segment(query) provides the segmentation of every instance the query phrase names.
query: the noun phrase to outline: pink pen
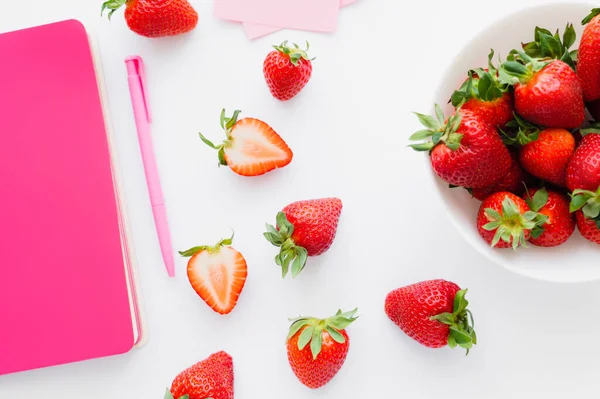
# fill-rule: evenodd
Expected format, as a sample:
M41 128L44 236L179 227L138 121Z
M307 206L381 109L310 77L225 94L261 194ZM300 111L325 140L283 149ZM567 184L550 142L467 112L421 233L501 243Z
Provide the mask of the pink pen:
M154 153L150 128L151 118L143 60L138 56L130 56L125 59L127 69L129 86L133 107L134 114L148 188L159 241L163 257L169 276L174 277L175 273L171 239L168 224L167 216Z

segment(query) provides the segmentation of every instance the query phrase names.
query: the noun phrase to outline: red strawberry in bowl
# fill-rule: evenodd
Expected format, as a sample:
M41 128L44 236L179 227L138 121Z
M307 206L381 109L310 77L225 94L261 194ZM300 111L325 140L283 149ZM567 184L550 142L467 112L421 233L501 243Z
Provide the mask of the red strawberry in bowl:
M515 107L518 114L527 120L541 126L552 128L574 129L580 127L585 118L585 108L581 82L578 76L569 65L560 60L549 60L533 58L522 52L518 52L520 61L507 61L500 66L503 73L503 81L514 85Z
M216 312L220 314L228 314L233 310L245 285L247 274L247 264L243 256L231 246L233 237L221 240L214 246L198 246L179 253L183 256L191 258L188 262L187 273L191 286L202 299Z
M462 109L471 111L482 120L486 121L494 126L504 127L508 122L512 120L514 109L514 103L512 95L509 91L509 86L501 83L498 79L498 71L492 63L494 52L492 51L489 56L489 64L487 69L476 69L469 72L469 77L458 90L453 93L451 100L453 107L459 107L462 103Z
M477 342L476 334L473 328L473 316L467 308L468 302L465 298L467 290L463 290L453 282L440 279L436 280L425 281L399 288L389 293L385 300L385 311L389 319L393 322L406 334L422 345L431 348L454 347L459 346L469 351Z
M596 220L592 219L586 217L582 211L577 211L575 215L576 215L577 225L579 231L584 238L593 243L600 245L600 220Z
M200 133L200 137L205 144L218 151L219 164L229 167L234 173L244 176L258 176L286 166L291 163L294 154L285 142L271 127L261 120L250 118L238 119L240 111L236 110L231 118L227 118L224 109L221 114L220 123L226 134L226 140L221 144L217 146L207 139Z
M525 193L524 198L532 211L538 212L547 218L545 223L533 229L531 237L529 241L532 245L543 247L555 247L564 244L571 237L574 232L576 224L573 215L570 211L569 200L566 196L558 192L542 188L540 189L531 189Z
M489 196L497 192L510 192L516 195L520 195L525 190L525 186L529 185L533 179L521 166L518 161L518 157L514 151L511 151L512 164L508 173L496 183L487 187L475 189L469 189L469 191L473 197L481 201L485 200Z
M172 384L171 388L167 391L164 399L234 399L234 380L233 361L230 355L223 351L211 355L206 359L196 364L177 375Z
M106 10L110 10L108 17L110 19L116 10L126 4L125 16L126 22L132 31L142 36L153 38L179 35L193 30L197 26L198 20L198 14L187 0L108 0L103 3L102 8L102 14Z
M577 73L581 80L583 88L583 94L586 102L591 102L600 99L600 8L594 8L591 12L582 22L585 27L581 39L578 51Z
M527 241L531 238L531 233L537 226L542 225L546 221L546 217L531 210L525 200L511 193L505 192L499 192L492 195L483 201L480 206L477 217L477 228L480 235L487 243L496 248L511 248L516 249L520 246L526 246Z
M342 367L345 362L349 349L350 341L346 328L356 320L357 309L344 313L340 310L332 317L325 319L320 319L312 317L302 317L292 320L286 343L289 364L292 370L301 383L309 388L314 389L323 387L333 379Z
M483 120L472 111L459 109L445 122L443 112L440 107L436 104L436 117L418 114L418 118L427 129L416 132L411 136L409 140L419 140L428 139L424 142L410 146L417 151L428 151L430 155L430 162L436 174L443 180L452 185L475 189L487 187L496 183L509 172L512 161L508 150L502 141L496 129L489 123Z
M318 256L326 252L332 245L336 235L338 223L342 209L342 201L337 198L324 198L313 200L298 201L284 207L282 211L277 214L276 221L276 227L266 224L267 230L263 236L273 245L281 248L280 252L275 258L276 264L282 267L282 276L285 277L288 273L290 265L292 266L292 276L296 277L304 268L308 257Z
M270 91L275 98L282 101L287 101L299 94L308 83L312 75L312 62L307 54L309 47L308 41L305 50L300 49L298 45L289 46L286 40L280 46L272 46L276 49L269 53L266 58L263 65L263 73Z

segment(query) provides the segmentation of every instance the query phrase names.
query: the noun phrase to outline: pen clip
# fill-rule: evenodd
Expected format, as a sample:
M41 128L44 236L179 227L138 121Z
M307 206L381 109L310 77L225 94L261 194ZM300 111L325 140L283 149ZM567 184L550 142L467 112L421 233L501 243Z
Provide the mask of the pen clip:
M126 63L132 63L135 70L135 75L139 76L144 104L149 124L152 122L152 118L147 87L145 69L143 59L139 56L131 56L126 58Z

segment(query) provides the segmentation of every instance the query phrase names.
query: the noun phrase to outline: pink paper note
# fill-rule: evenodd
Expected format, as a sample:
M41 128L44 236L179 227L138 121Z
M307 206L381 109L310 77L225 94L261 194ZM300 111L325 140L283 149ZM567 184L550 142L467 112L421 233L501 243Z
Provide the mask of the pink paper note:
M267 25L263 25L249 22L243 22L243 24L246 34L249 39L256 39L267 35L281 30L282 28ZM344 7L351 4L359 0L340 0L340 7Z
M339 0L215 0L214 12L216 17L227 20L241 22L248 22L282 28L287 28L323 32L332 32L336 30L339 11Z

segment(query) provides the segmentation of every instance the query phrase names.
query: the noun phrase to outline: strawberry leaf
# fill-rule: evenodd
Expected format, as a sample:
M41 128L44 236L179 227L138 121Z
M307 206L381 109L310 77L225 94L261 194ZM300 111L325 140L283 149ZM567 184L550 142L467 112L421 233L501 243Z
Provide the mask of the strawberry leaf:
M326 330L331 337L337 342L342 344L346 341L344 337L339 331L334 328L330 326L329 325L326 329Z
M541 209L547 204L548 200L548 193L546 189L544 188L539 189L541 190L536 191L536 192L533 197L531 202L531 206L532 211L537 212ZM532 220L534 219L529 219Z
M298 342L298 350L302 350L307 346L311 339L315 330L315 327L316 326L312 325L304 329L300 335Z
M313 357L315 360L320 353L322 349L322 329L318 328L315 328L311 341L311 345L310 346Z

